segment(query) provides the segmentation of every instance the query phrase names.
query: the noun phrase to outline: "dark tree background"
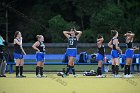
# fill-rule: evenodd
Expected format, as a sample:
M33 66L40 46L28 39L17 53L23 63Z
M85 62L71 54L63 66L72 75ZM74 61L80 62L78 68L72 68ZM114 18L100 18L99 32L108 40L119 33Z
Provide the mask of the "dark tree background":
M45 38L45 42L54 42L52 43L66 42L66 40L63 34L62 33L63 30L68 30L72 27L76 27L78 30L82 30L83 34L80 40L80 42L88 43L92 43L96 42L97 34L101 34L105 37L105 42L108 42L110 38L110 29L114 29L118 30L120 34L121 39L120 37L121 42L124 42L123 34L130 30L136 34L135 41L136 42L140 42L140 37L139 33L140 29L140 0L0 0L0 32L3 37L6 38L6 29L5 25L6 21L5 14L7 8L8 14L8 37L9 37L8 41L11 42L13 41L14 32L18 30L22 32L24 40L24 42L28 42L27 43L36 41L35 40L35 36L38 34L43 34Z

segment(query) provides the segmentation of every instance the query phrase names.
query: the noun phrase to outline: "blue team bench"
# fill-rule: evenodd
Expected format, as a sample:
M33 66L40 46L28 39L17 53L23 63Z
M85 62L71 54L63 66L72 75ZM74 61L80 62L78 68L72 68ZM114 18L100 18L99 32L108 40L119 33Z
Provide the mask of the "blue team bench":
M45 56L46 62L43 64L48 65L67 65L67 62L62 62L62 61L64 58L64 54L46 54ZM34 54L28 54L30 55L25 55L24 58L25 60L24 65L36 65L37 63L36 61L35 63L36 57ZM134 58L136 58L136 63L133 63L131 69L132 72L134 72L134 66L137 65L139 65L137 67L139 68L137 68L139 71L140 59L140 54L134 54ZM91 62L83 63L79 62L75 62L75 65L97 65L97 62L89 63ZM11 74L13 71L13 65L15 65L15 62L7 62L7 65L9 65L9 69L8 69ZM125 57L123 53L120 57L120 63L121 65L125 65ZM103 63L103 72L104 70L104 65L111 65L111 62L107 63ZM111 60L111 55L106 55L107 59L110 60ZM77 55L76 60L80 59L79 58L79 55ZM88 59L92 58L91 57L91 55L88 55ZM28 60L30 62L25 62Z

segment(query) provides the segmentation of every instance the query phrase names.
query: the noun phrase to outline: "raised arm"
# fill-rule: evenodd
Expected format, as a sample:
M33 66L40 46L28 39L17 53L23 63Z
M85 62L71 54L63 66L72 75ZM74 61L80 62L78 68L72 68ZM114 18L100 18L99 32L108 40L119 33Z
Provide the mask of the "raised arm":
M14 39L14 44L17 44L21 46L22 44L22 37L20 41L19 41L16 39Z
M112 48L113 48L112 41L112 39L108 44L109 47Z
M76 31L76 33L78 33L76 36L79 41L80 36L81 38L82 32L83 31Z
M68 38L71 36L69 34L71 33L68 31L63 31L63 34Z
M123 35L126 36L130 36L134 37L136 35L133 33L127 33Z
M127 43L130 39L132 43L133 41L133 39L135 35L134 33L127 33L123 35L127 37L126 40Z

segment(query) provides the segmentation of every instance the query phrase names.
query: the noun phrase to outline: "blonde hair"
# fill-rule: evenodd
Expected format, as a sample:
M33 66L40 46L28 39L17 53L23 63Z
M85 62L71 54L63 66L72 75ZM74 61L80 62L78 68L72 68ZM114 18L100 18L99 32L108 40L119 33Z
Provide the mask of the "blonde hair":
M44 36L42 35L36 35L36 37L38 40L42 37Z

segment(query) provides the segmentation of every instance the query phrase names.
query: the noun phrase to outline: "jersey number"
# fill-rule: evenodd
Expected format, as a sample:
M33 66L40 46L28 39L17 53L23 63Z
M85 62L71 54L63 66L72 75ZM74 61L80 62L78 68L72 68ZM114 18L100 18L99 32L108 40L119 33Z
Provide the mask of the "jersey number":
M70 45L73 45L74 41L72 40L70 40Z

